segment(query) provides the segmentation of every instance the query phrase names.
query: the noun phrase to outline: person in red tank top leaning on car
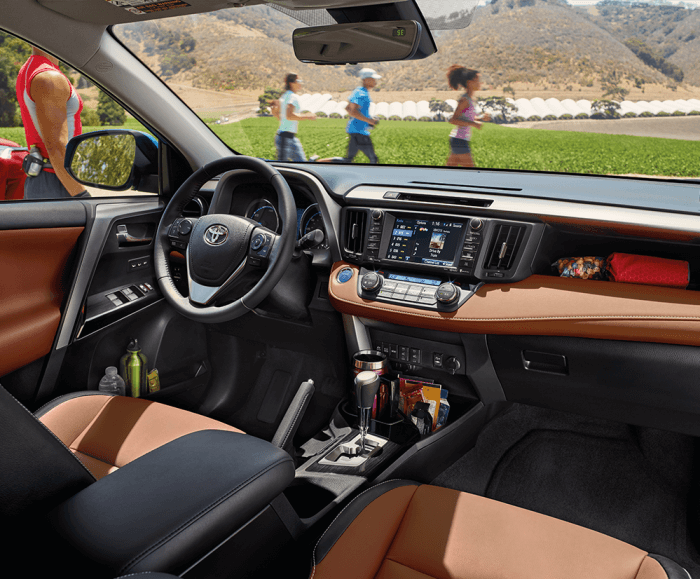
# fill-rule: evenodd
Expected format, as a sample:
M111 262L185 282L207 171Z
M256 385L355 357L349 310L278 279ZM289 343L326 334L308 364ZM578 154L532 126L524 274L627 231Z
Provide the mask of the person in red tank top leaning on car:
M60 71L57 59L33 46L32 54L19 71L16 90L27 141L31 156L33 151L36 158L41 156L39 173L33 176L30 171L25 182L24 199L33 199L84 197L90 196L85 187L73 179L64 168L64 159L67 142L74 136L81 134L82 130L80 115L83 105L82 100L68 78Z

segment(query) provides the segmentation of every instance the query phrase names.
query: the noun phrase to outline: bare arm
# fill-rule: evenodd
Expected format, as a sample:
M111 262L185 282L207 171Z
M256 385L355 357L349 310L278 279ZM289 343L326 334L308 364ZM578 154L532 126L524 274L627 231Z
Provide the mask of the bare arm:
M278 99L276 99L272 101L271 106L271 112L274 117L278 120L280 120L280 103Z
M491 117L487 114L478 117L473 121L464 120L456 118L456 113L449 119L449 123L458 126L470 126L478 129L482 129L482 121L489 121ZM456 108L456 112L463 109L469 104L466 98L461 98Z
M294 111L294 104L288 104L286 114L287 119L292 121L307 120L316 120L316 115L313 113L299 114L298 116Z
M359 104L350 102L346 107L346 110L349 116L351 117L370 124L370 125L374 126L376 120L363 115L360 111Z
M66 104L70 96L70 87L64 77L59 72L42 72L32 80L30 91L31 98L36 104L38 128L46 147L51 164L57 176L72 197L85 191L85 187L73 179L64 168L64 161L68 136L68 128Z

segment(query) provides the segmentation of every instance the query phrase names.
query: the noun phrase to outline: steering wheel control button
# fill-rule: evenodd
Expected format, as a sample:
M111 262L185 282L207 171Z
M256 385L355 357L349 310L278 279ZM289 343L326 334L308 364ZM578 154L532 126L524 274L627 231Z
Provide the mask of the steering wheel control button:
M381 288L382 284L382 278L378 273L372 272L367 274L362 278L361 282L361 286L363 290L369 292L373 292L377 291Z
M453 303L457 299L459 295L459 290L454 284L450 283L443 283L438 289L436 293L436 297L438 302L442 304L448 305Z
M251 242L251 248L253 251L257 251L261 249L265 243L265 237L264 235L259 233L254 236Z
M340 270L340 271L337 275L337 281L340 283L345 283L350 280L353 276L353 270L349 268L344 268Z
M186 219L179 224L179 226L178 230L180 235L186 236L190 234L192 230L192 223L191 221Z

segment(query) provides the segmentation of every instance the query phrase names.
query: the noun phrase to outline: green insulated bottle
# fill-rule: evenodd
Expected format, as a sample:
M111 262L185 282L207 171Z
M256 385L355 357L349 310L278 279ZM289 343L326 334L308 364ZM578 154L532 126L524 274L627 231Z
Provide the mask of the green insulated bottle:
M147 393L147 359L141 352L137 339L133 339L127 348L127 353L121 359L121 374L126 384L126 390L132 397L137 398Z

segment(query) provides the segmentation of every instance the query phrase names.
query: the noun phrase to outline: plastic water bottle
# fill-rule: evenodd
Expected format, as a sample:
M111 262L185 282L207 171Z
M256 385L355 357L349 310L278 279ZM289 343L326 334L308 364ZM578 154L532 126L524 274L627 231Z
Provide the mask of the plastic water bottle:
M126 392L125 381L118 375L116 367L111 366L106 368L105 376L101 378L98 388L100 392L124 396Z

